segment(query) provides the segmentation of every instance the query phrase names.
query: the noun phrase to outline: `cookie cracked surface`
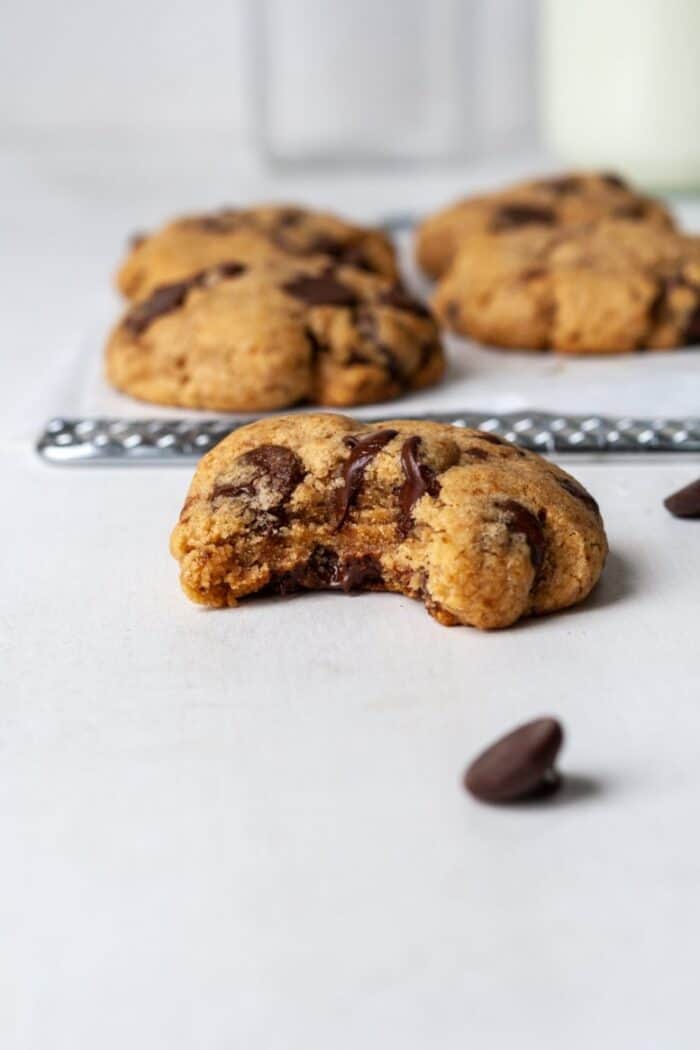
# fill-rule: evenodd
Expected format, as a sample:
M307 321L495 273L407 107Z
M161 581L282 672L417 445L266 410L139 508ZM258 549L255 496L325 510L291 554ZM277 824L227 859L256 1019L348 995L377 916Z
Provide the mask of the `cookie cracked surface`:
M493 345L529 349L550 349L572 353L613 353L642 349L666 349L700 343L700 238L624 219L612 219L558 230L539 226L525 227L506 236L477 233L465 240L451 267L438 285L434 298L435 311L447 327Z
M552 230L606 218L620 218L670 229L674 224L670 213L660 202L639 193L619 176L612 173L571 172L553 177L525 181L494 193L464 198L430 216L419 226L416 236L416 254L419 265L429 277L438 278L448 270L464 240L474 234L507 234L519 229L536 228Z
M304 402L341 406L385 400L439 381L444 371L444 358L437 327L429 311L391 280L317 256L310 259L267 257L251 263L231 260L154 291L149 297L131 307L112 334L106 352L107 377L115 387L143 400L170 405L225 411L256 411L281 408Z
M318 589L394 591L421 600L439 623L472 625L484 629L506 627L525 615L551 612L583 601L599 578L608 549L603 524L594 498L572 477L546 460L487 433L421 421L396 420L364 426L344 416L317 414L266 419L236 430L201 460L171 539L171 552L179 562L182 588L194 602L211 606L232 606L248 595Z
M118 288L128 299L137 300L147 297L159 286L181 281L200 271L234 259L244 262L255 262L281 253L294 256L322 255L335 261L398 280L398 272L393 245L381 231L352 224L330 213L319 212L290 205L270 205L244 209L224 208L214 212L175 219L151 235L137 235L132 239L131 248L116 277Z

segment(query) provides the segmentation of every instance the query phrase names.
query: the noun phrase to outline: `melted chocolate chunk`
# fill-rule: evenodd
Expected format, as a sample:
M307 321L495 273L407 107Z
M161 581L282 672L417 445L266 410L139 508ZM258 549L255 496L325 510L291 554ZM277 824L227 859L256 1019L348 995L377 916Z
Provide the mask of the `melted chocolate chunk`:
M217 484L212 492L212 499L245 499L256 502L256 509L282 523L286 520L284 506L296 488L304 478L305 472L301 459L289 448L270 444L257 447L237 458L232 467L232 477Z
M460 320L460 310L459 303L455 300L447 300L445 307L445 316L448 324L454 327L458 325Z
M541 568L544 559L545 547L545 538L541 520L520 503L514 500L507 500L498 504L499 508L506 513L506 521L509 531L515 533L523 533L529 546L531 562L536 572Z
M125 318L123 324L133 335L140 335L156 320L160 317L174 311L183 305L190 290L196 287L209 287L224 279L240 276L247 268L238 262L231 261L222 263L195 274L185 280L158 287L149 297L131 309Z
M433 469L426 464L421 463L417 457L421 441L420 436L412 436L403 443L401 451L401 460L402 468L406 478L399 492L399 504L400 508L399 525L400 532L405 535L409 532L412 526L412 513L415 503L426 493L435 498L440 494L440 484Z
M301 564L289 571L278 575L266 586L265 591L282 594L288 594L303 590L322 590L337 586L338 574L338 560L336 552L329 548L319 545L313 550L307 562Z
M344 593L372 586L381 586L383 582L381 565L377 558L370 554L349 557L344 560L338 578L338 582Z
M491 222L491 231L500 232L528 225L553 225L556 221L556 215L552 209L542 206L523 204L504 205L497 210Z
M336 552L330 548L319 545L315 547L307 562L303 563L288 571L275 575L263 589L261 593L270 593L286 595L305 590L342 589L345 593L371 587L377 588L383 585L381 564L373 554L347 556L341 563Z
M664 506L674 516L680 518L700 518L700 478L664 499Z
M561 781L553 766L563 743L564 736L561 724L553 718L540 718L519 727L500 739L475 759L469 767L464 778L464 786L477 799L488 802L500 803L545 797L558 788Z
M700 304L690 315L685 325L683 336L685 345L691 345L700 344Z
M396 436L397 432L391 429L384 429L360 438L349 436L345 438L345 444L352 450L343 467L343 486L337 494L338 521L335 527L335 531L342 529L346 522L350 510L358 497L366 468L386 444Z
M571 495L579 500L597 515L600 513L598 504L594 498L579 484L571 479L565 478L557 478L558 484Z
M399 285L395 285L390 288L380 293L377 300L380 305L388 306L401 311L407 312L419 317L431 319L432 315L429 309L421 302L409 294Z
M330 271L317 276L305 275L300 275L282 286L282 290L293 297L302 301L310 307L327 305L342 307L348 307L356 305L358 301L358 297L355 291L335 278Z

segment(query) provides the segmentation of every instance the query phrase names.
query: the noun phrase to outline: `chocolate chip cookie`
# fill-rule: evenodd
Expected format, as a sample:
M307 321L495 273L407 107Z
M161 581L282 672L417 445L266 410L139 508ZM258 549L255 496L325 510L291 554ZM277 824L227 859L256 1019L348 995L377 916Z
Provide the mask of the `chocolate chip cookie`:
M323 255L339 263L343 263L397 280L398 274L393 245L381 231L354 225L332 214L283 205L241 209L227 208L208 214L179 218L150 235L136 235L132 240L131 251L117 274L117 286L126 297L133 300L143 299L161 285L176 282L202 270L233 259L249 263L280 252L296 256Z
M394 282L350 265L338 265L322 256L305 258L267 257L251 263L229 261L160 288L129 309L109 339L106 357L107 376L114 386L135 397L163 404L220 411L261 411L307 402L336 406L352 405L388 399L436 382L443 375L444 357L436 325L429 311Z
M500 234L533 227L549 230L610 217L646 223L665 229L673 228L673 221L668 211L659 201L641 195L616 174L576 172L519 183L502 191L463 199L427 218L418 228L416 238L416 252L419 265L430 277L437 278L447 271L464 239L474 233Z
M534 454L518 448L492 434L428 422L399 420L363 425L340 415L315 414L270 418L234 431L200 461L171 540L171 552L180 564L181 587L193 601L210 606L232 606L245 596L319 589L392 591L422 600L431 614L443 625L465 624L485 629L509 626L524 615L552 612L584 600L600 576L608 549L597 502L573 477Z
M550 349L572 353L612 353L642 349L665 349L700 343L700 237L690 237L653 225L618 219L559 229L532 225L502 237L491 233L474 234L465 240L450 269L438 285L433 302L438 315L447 327L487 343L505 347Z

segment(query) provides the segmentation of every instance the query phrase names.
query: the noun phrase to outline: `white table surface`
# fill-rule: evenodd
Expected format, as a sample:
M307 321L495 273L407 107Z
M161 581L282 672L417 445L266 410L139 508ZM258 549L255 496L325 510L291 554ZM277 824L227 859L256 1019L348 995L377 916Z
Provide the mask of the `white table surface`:
M181 207L274 195L321 201L361 215L436 203L497 170L273 178L210 144L179 151L159 145L14 142L0 151L0 282L4 327L0 353L3 591L0 607L0 1045L9 1050L200 1050L387 1050L512 1050L689 1050L698 1046L697 999L700 928L700 694L697 681L700 524L674 520L662 509L661 498L700 473L699 461L583 462L574 471L602 503L613 554L594 598L577 610L492 634L437 626L418 604L395 596L308 595L217 613L194 608L181 596L166 542L191 474L190 468L60 470L39 463L30 444L46 413L66 410L66 399L85 381L78 347L115 302L105 282L127 232ZM548 805L496 810L476 804L460 790L460 774L475 751L513 724L543 712L562 717L569 735L562 761L570 786ZM693 404L693 363L688 360L678 404ZM629 404L636 398L635 359L630 359Z

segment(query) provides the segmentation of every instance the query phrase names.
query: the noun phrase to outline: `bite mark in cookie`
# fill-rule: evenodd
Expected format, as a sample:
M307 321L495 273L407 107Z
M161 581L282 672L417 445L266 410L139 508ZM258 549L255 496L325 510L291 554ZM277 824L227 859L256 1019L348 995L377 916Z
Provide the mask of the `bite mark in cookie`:
M286 416L262 421L236 431L201 460L188 495L187 509L172 535L171 550L180 563L182 588L194 601L213 606L235 605L240 599L259 593L284 593L311 589L395 591L423 601L429 612L443 625L467 624L485 628L504 627L525 615L553 611L584 599L602 571L607 548L603 526L592 499L570 476L529 451L515 457L508 443L485 450L476 431L405 419L367 427L341 416Z

